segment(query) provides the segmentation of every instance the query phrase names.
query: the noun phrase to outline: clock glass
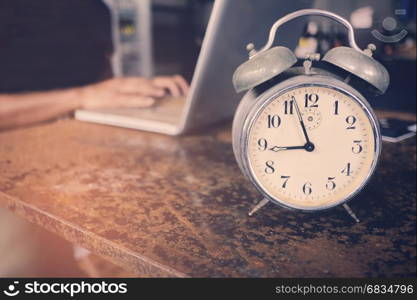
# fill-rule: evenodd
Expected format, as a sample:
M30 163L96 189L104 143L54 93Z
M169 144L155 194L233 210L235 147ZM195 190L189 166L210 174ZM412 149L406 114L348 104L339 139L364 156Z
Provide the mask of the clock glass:
M376 126L370 112L360 99L338 88L321 85L300 85L271 97L257 112L249 127L246 155L251 175L260 190L270 199L288 207L309 210L325 209L343 203L363 187L373 171L379 153L377 145L378 141Z

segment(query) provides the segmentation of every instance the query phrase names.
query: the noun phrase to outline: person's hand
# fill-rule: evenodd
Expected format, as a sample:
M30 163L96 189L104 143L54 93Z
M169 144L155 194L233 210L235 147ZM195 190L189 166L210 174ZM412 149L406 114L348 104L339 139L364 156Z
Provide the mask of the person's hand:
M189 90L189 86L185 79L181 76L180 75L177 75L173 76L162 76L156 77L151 80L152 84L169 92L173 97L177 97L187 95Z
M120 107L148 107L153 105L157 99L164 97L170 94L175 97L187 94L189 87L186 81L180 76L166 76L149 79L141 77L114 78L98 83L86 86L81 88L80 98L81 102L81 107L86 109L97 108Z

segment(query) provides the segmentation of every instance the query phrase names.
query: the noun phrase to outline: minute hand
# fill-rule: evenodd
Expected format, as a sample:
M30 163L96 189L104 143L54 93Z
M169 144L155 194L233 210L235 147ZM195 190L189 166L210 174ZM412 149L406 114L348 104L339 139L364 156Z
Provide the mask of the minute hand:
M296 100L292 100L296 109L296 110L301 127L306 140L307 144L311 144L311 142L308 136L305 125L303 121L301 113Z

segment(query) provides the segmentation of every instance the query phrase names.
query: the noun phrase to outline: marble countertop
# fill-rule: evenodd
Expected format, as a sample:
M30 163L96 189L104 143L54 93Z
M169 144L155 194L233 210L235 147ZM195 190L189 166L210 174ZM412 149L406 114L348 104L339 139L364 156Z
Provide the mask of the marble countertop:
M312 277L416 276L416 142L414 138L397 144L384 143L381 163L367 188L349 204L363 222L358 224L340 207L321 213L310 214L291 211L269 204L252 217L247 216L248 211L259 201L260 196L239 171L233 155L229 127L198 135L175 137L85 123L72 120L66 120L38 126L0 133L0 205L70 241L85 247L139 276L220 277Z

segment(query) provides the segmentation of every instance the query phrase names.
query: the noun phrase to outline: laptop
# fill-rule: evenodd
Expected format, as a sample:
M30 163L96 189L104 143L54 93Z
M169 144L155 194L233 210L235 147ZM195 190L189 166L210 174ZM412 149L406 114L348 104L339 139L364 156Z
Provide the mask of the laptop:
M288 4L284 1L276 1L262 0L258 1L244 0L215 0L212 10L187 97L161 99L151 108L112 108L88 110L78 110L74 113L76 119L83 121L161 133L169 135L178 135L230 119L233 115L242 95L236 95L232 85L232 75L237 66L248 59L246 45L250 42L254 42L256 47L261 47L266 42L271 25L280 17L299 8L293 3ZM299 35L291 31L285 35L294 46ZM298 25L299 32L301 35L302 27Z

